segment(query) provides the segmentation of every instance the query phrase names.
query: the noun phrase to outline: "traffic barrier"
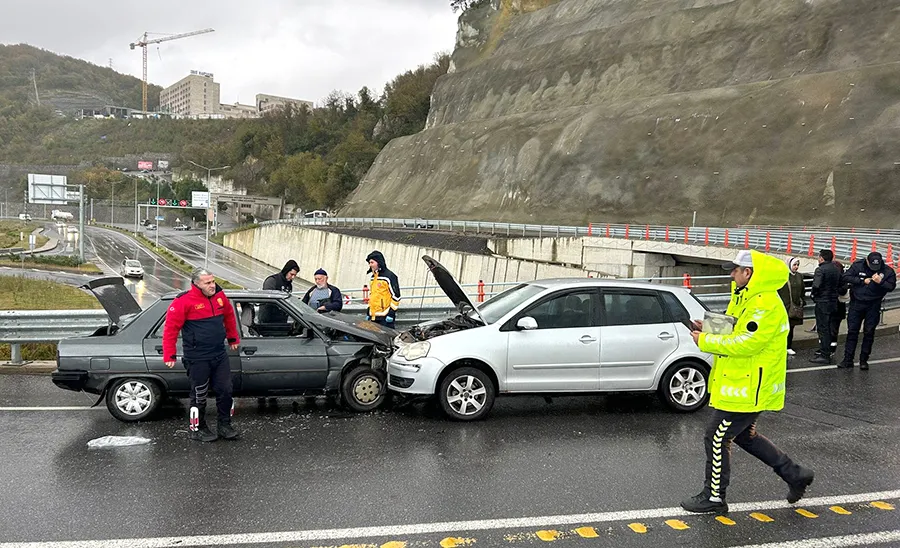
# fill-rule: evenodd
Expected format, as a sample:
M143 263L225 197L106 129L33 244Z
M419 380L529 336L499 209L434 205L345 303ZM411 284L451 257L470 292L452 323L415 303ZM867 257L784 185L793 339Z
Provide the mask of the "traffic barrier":
M605 235L608 239L610 236L610 225L608 222L606 225L606 230Z
M708 226L705 230L704 244L708 246L709 244L709 230Z
M792 252L792 233L788 233L787 239L786 250L786 254L790 255Z
M765 250L768 254L771 248L771 235L769 231L766 232L765 245Z
M814 239L814 235L810 235L808 254L809 258L814 256L814 246L815 248Z
M484 284L483 280L479 280L477 288L477 302L484 302L485 294L484 288L485 284Z
M588 236L592 236L592 223L589 223L588 230Z
M650 238L650 230L649 225L645 225L645 233L644 238L645 240L649 240Z
M683 287L690 289L692 289L691 276L689 273L684 273L683 276Z
M724 232L724 247L729 247L729 233L728 229L725 229Z
M852 246L851 250L850 261L851 263L856 261L857 253L857 240L855 237L852 242Z
M689 231L688 227L685 227L684 230L684 243L687 244L689 243Z
M886 263L889 267L893 268L894 264L893 259L893 248L891 243L889 243L887 247L887 253Z
M668 242L670 241L669 232L669 226L667 225L665 229L665 241Z
M876 252L877 250L877 244L876 240L874 240L872 241L871 252Z
M746 230L745 232L744 245L744 249L749 249L750 245L749 244L749 237L750 239L749 233L750 235L749 230Z
M369 302L369 289L367 285L364 285L362 291L363 297L362 301L364 302L362 303L368 304Z
M630 227L629 224L626 224L625 227L624 237L625 239L629 239L629 231Z
M831 250L833 255L836 256L836 237L834 236L832 236L831 245Z

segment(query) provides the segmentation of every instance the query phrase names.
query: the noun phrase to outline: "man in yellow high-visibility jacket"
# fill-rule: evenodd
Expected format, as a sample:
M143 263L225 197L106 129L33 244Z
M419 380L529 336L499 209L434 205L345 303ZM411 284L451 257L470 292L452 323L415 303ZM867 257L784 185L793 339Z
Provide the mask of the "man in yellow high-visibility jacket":
M726 313L737 319L731 334L716 334L693 331L692 336L701 350L716 355L709 382L710 406L714 408L705 436L706 460L705 488L701 493L682 502L681 506L686 510L700 513L727 512L726 492L730 479L731 441L771 467L789 485L788 502L793 503L801 499L814 477L813 471L794 463L786 454L756 430L757 421L762 411L778 411L784 407L787 356L786 343L789 325L786 309L777 292L787 281L789 272L783 261L755 251L740 251L734 261L723 266L731 272L733 293Z

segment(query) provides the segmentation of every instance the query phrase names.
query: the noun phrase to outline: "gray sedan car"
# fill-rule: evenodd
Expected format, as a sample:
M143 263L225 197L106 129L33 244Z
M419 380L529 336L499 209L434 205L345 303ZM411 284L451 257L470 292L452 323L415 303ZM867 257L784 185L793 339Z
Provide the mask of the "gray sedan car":
M390 354L395 331L350 315L336 313L318 314L296 297L273 291L225 291L235 308L241 334L241 344L237 351L228 350L235 397L264 397L333 394L354 411L367 411L377 408L385 399L385 358ZM51 379L60 388L100 395L95 405L104 400L113 417L129 422L144 419L153 414L165 397L186 398L189 394L189 380L183 367L166 368L162 355L162 338L166 311L177 293L165 295L143 311L124 285L122 278L103 278L82 286L95 294L110 317L110 324L89 336L62 340L58 346L57 368ZM264 317L286 318L273 324L258 321ZM178 356L182 354L181 338L178 339Z

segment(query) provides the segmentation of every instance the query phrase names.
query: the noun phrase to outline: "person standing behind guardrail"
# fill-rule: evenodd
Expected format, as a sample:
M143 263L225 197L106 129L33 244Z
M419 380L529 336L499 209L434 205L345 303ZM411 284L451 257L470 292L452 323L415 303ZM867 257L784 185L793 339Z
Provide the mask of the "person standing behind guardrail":
M366 257L371 275L369 285L370 290L369 301L369 308L367 319L380 324L393 328L395 324L396 314L400 301L400 288L397 276L387 268L384 256L380 251L375 250Z
M815 306L816 325L820 347L816 355L810 359L810 363L821 364L832 364L833 360L831 340L831 317L837 312L838 292L841 281L841 273L837 265L833 262L834 256L830 249L822 249L819 253L819 265L815 270L811 293Z
M784 303L786 309L788 313L789 327L787 339L787 354L792 356L796 353L792 348L794 328L803 323L803 315L805 304L805 289L802 276L799 272L800 262L800 258L794 257L786 261L790 269L788 280L782 288L778 290L779 295Z
M843 360L837 367L844 368L852 368L854 364L854 357L861 327L865 323L863 338L860 354L860 370L868 370L869 366L868 361L874 341L875 330L879 322L881 305L886 294L894 290L896 286L896 275L894 270L885 264L880 253L872 252L866 258L855 261L841 279L850 285L851 298L848 314L848 330Z
M332 311L341 311L343 306L342 294L338 288L328 283L328 277L327 272L321 268L314 273L314 280L315 284L307 291L302 300L305 304L309 305L321 313Z

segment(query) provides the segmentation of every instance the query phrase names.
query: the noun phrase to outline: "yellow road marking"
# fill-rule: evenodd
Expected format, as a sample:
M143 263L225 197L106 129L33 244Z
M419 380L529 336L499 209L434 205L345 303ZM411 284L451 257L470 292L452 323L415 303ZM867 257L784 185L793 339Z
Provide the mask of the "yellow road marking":
M893 510L896 508L891 504L886 502L880 501L875 501L871 503L870 502L870 506L883 510Z
M761 522L771 522L775 521L775 520L767 515L761 513L755 512L750 514L750 517L757 520Z
M536 532L536 536L541 540L549 542L557 540L560 536L560 532L555 530L541 530Z
M725 525L729 526L733 526L737 523L736 522L724 516L717 516L715 519L719 522Z
M807 518L816 518L819 516L818 515L807 510L800 508L795 510L796 513Z
M680 520L673 519L665 521L665 524L673 529L678 530L685 530L690 528L686 523Z
M633 531L633 532L642 534L647 532L647 528L644 524L640 523L632 523L627 526Z
M377 548L377 546L372 544L353 544L351 545L343 545L338 548Z
M832 506L828 509L837 514L844 515L850 515L853 513L840 506Z
M593 527L582 527L574 530L577 534L583 538L595 538L600 537L596 531Z
M380 548L406 548L407 545L406 542L400 541L391 541L386 543L382 544Z
M441 548L456 548L462 546L467 546L475 543L475 539L454 537L446 537L440 543Z

